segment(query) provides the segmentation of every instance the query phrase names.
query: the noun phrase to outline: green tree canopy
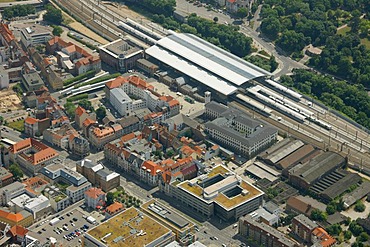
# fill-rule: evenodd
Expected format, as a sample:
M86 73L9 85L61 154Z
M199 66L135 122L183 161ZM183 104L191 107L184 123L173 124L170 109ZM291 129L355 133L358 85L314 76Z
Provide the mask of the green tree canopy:
M9 167L9 170L13 175L16 180L21 179L23 176L23 172L19 166L20 165L13 163L15 164L11 164Z
M78 104L80 106L86 110L91 111L91 112L95 110L94 109L91 102L90 101L86 99L83 99L79 101Z
M44 14L43 19L46 21L52 23L56 25L60 25L62 23L63 19L62 13L61 10L60 10L56 8L52 5L51 4L47 4L45 8L48 11Z
M354 209L356 212L364 212L366 208L365 204L360 200L356 202Z
M34 14L36 11L35 7L31 5L25 4L27 5L16 5L4 8L4 10L2 14L4 19L10 19L15 17L19 17L26 16L32 14Z
M59 26L55 26L54 25L53 30L52 32L54 36L59 36L63 33L63 29Z
M106 111L105 107L101 107L103 106L99 107L96 111L96 115L98 120L100 121L104 120L103 119L106 115Z

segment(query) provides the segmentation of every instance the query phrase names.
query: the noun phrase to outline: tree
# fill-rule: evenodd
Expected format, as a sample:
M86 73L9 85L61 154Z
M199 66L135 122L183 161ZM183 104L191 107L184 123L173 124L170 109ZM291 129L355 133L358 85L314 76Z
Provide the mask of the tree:
M106 110L105 108L101 106L102 107L99 107L96 111L96 115L99 121L103 121L102 120L106 115Z
M352 221L349 225L349 229L352 233L354 236L358 236L363 232L363 228L359 225L358 225L356 221Z
M360 242L364 242L368 240L369 239L369 235L365 232L362 232L358 237L358 241Z
M236 17L243 18L247 17L248 13L248 9L243 7L238 9L236 15L238 16Z
M64 106L65 111L69 117L70 119L74 119L75 115L76 106L71 102L67 102Z
M362 201L360 200L358 200L355 205L354 210L357 212L364 212L366 208L366 207Z
M337 236L341 233L342 229L340 225L338 224L333 224L326 228L327 232L331 235Z
M342 235L344 235L344 239L347 240L351 239L352 235L351 231L347 230L343 232L345 233Z
M332 205L328 204L330 205L327 205L326 210L326 212L330 215L334 214L336 211L336 207Z
M173 150L169 150L166 154L167 157L172 157L174 155L174 151Z
M273 40L275 40L278 36L279 32L281 32L282 28L282 26L278 18L274 17L270 17L266 19L265 19L261 22L261 26L260 26L262 33Z
M274 56L272 55L269 60L270 66L270 72L274 72L278 67L278 64Z
M218 18L216 15L213 19L214 22L217 23L219 19Z
M292 30L287 30L289 31L284 31L277 41L277 45L287 52L290 53L296 52L300 52L304 47L306 44L310 43L310 42L309 38L307 38L301 33L297 33L296 31Z
M63 33L63 29L59 26L53 26L53 31L52 32L54 36L59 36Z
M9 170L13 175L16 180L21 179L23 177L23 173L21 169L18 164L13 164L9 166Z
M4 10L2 14L5 19L11 19L15 17L27 16L27 15L36 13L36 10L34 6L30 5L16 5L12 6L4 8Z
M56 8L52 5L51 4L47 4L45 8L47 12L45 13L43 17L44 21L46 21L52 23L56 25L60 25L62 23L63 19L62 13L61 10L60 10Z
M94 111L93 106L92 108L92 103L90 101L86 99L83 99L79 101L78 104L80 106L86 110L91 111L91 112Z
M108 192L106 195L106 202L107 206L111 205L114 201L114 193L112 192Z
M4 121L4 117L2 116L0 116L0 125L2 125Z
M327 218L327 214L326 216L325 212L323 212L318 209L314 209L311 211L311 215L310 215L312 220L319 221L325 221Z

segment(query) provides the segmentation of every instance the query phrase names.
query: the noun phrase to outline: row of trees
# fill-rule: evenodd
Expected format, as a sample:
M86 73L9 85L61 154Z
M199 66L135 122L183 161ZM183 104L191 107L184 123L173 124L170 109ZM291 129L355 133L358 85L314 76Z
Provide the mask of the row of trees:
M284 85L295 88L304 93L322 101L325 104L335 109L353 119L360 124L370 129L370 97L362 85L351 85L344 81L338 81L328 76L325 76L301 69L293 70L293 76L282 76L281 81Z
M162 14L166 16L172 16L174 9L175 11L176 4L176 0L143 0L141 1L129 0L124 2L129 6L132 5L136 6L138 5L151 13L160 14Z
M36 13L36 10L34 6L27 4L23 5L16 5L4 8L4 10L2 13L2 15L4 19L11 19L15 17L20 17L25 16Z
M167 17L163 15L156 15L156 14L152 16L152 20L162 25L163 27L174 30L177 30L181 32L194 34L203 38L211 43L231 52L232 53L240 57L244 57L251 53L251 47L252 39L239 32L239 27L235 26L219 24L215 21L208 20L204 18L200 17L195 14L191 14L188 18L187 24L181 24L171 17Z

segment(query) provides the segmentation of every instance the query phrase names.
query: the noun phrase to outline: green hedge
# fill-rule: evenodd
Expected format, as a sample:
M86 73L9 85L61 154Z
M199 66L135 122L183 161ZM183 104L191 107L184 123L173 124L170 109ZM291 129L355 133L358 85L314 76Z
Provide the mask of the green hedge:
M68 102L78 101L84 99L88 99L88 94L86 93L82 93L84 94L80 94L78 95L72 96L68 98L67 99Z
M90 85L100 82L111 79L115 78L121 75L120 73L116 73L108 75L107 75L94 79L90 81L75 85L74 88L78 88L83 86Z
M79 75L75 77L65 80L63 83L64 86L67 86L77 81L81 80L85 78L91 78L95 76L96 72L95 70L91 70L87 72Z

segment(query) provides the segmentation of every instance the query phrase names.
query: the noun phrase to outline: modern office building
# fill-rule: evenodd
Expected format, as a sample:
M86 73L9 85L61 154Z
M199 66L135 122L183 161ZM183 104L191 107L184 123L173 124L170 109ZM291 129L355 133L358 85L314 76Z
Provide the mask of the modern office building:
M221 218L227 220L231 219L236 220L240 217L257 209L262 205L264 193L256 187L250 184L222 165L220 165L213 168L209 173L201 175L193 179L181 182L177 181L172 182L169 194L179 200L187 206L208 217L210 217L216 214Z
M99 54L102 61L117 70L121 72L125 72L135 67L137 60L143 57L143 50L135 45L129 40L118 39L109 43L99 47Z

